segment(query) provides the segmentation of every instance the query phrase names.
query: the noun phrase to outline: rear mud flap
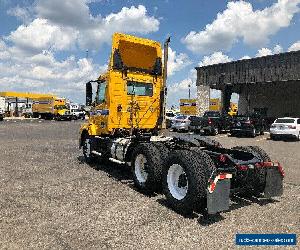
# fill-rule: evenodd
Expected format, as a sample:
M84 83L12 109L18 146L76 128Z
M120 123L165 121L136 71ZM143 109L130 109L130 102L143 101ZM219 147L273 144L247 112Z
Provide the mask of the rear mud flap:
M219 180L217 183L215 188L213 192L211 192L207 191L207 210L208 214L215 214L219 212L229 210L229 202L230 200L229 196L230 192L230 179L225 179L223 180Z
M277 168L268 168L267 171L266 180L266 184L264 192L264 196L265 198L269 198L273 197L280 196L283 194L283 178Z

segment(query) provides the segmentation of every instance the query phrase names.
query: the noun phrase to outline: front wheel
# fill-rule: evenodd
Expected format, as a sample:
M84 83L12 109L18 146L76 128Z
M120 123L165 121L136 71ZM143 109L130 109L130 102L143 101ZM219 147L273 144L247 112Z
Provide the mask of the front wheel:
M96 157L92 152L92 140L89 136L85 136L83 139L83 143L82 147L83 153L84 158L87 163L91 163L95 162L96 158Z

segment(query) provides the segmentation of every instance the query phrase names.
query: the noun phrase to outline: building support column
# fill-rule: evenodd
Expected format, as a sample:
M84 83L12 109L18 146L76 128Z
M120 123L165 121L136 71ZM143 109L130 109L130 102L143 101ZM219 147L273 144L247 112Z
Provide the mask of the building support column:
M202 85L198 85L197 88L197 95L198 115L203 116L204 112L208 111L209 110L210 96L210 86Z
M221 96L222 102L222 112L224 113L228 113L230 108L230 104L231 96L233 92L232 87L231 85L225 85L225 87L221 90L222 92L222 98Z

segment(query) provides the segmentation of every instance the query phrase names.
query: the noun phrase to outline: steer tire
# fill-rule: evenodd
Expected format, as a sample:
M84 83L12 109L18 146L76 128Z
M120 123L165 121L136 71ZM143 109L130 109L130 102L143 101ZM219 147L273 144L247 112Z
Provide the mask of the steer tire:
M193 211L201 209L206 207L206 192L208 180L212 172L215 168L214 164L210 157L205 153L198 149L196 150L176 150L170 153L166 163L163 168L163 190L168 202L169 206L173 208L177 212L183 215L189 215L193 213ZM183 196L177 195L175 185L179 186L179 180L182 175L187 183L183 184L186 188L186 192ZM172 176L175 176L174 171L179 166L183 169L184 173L179 176L177 182L172 180Z
M147 194L151 194L160 190L161 190L162 167L163 163L162 157L159 149L156 147L154 143L141 143L137 145L132 154L131 169L135 186L142 192ZM139 155L142 155L146 161L146 164L142 164L138 160L142 157ZM145 171L141 171L140 165L144 165ZM142 175L146 172L147 175Z
M91 142L92 138L90 136L86 135L82 138L82 150L84 158L86 163L91 164L96 162L97 157L92 152L93 149L92 148Z
M255 174L256 174L256 184L253 188L252 192L248 190L247 191L249 195L257 195L260 193L262 193L265 187L266 177L266 169L262 168L259 169L258 168ZM262 161L264 162L268 162L272 160L271 159L267 153L261 148L257 146L237 146L232 149L239 150L254 154L257 157Z

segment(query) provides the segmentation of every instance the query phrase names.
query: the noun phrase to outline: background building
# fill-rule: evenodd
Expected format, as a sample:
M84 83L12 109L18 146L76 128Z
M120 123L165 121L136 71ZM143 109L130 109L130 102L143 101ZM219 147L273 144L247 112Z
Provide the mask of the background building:
M201 67L197 67L197 86L199 110L202 113L209 108L209 100L210 88L218 89L222 91L222 108L227 111L230 105L230 100L232 93L239 93L239 101L238 105L240 114L255 111L260 111L269 117L290 116L300 117L300 51L297 51L256 58Z

